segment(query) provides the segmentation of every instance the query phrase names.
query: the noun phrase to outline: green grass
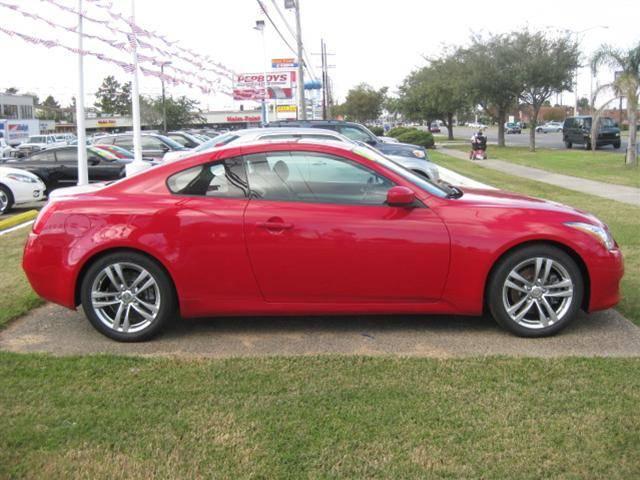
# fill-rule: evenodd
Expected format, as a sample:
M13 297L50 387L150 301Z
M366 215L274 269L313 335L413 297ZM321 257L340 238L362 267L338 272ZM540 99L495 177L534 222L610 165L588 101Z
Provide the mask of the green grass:
M621 247L625 260L625 275L622 282L623 299L617 308L624 315L635 323L640 325L640 208L622 203L604 199L506 174L463 160L459 160L438 152L430 152L430 158L437 163L476 180L507 190L547 199L570 205L593 213L608 224L616 240Z
M0 478L230 478L485 478L489 479L588 478L627 479L640 477L640 359L560 359L552 360L495 358L456 360L326 357L193 361L107 357L56 358L3 353L0 362Z
M0 236L0 329L12 319L24 314L44 302L33 292L22 269L21 264L23 249L26 237L30 229L26 228Z
M527 147L499 147L491 145L489 149L490 158L503 160L509 162L553 172L609 183L636 187L640 189L640 168L626 166L624 162L624 153L602 150L594 152L575 149L571 150L539 149L535 152L530 152ZM451 146L451 147L465 152L469 152L469 146Z

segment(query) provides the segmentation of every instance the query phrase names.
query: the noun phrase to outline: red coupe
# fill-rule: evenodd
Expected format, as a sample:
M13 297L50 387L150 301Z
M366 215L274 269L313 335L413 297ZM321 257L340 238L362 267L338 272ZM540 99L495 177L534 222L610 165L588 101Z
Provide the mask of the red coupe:
M80 305L95 329L118 341L144 340L158 333L178 312L184 317L243 315L418 314L480 315L488 311L500 325L519 335L531 337L553 334L567 325L581 308L590 311L609 308L618 302L623 266L622 254L605 225L594 216L560 204L494 190L464 189L435 185L365 146L301 141L282 141L227 147L156 167L110 184L73 188L51 201L40 213L25 248L23 266L33 287L44 298L72 309Z

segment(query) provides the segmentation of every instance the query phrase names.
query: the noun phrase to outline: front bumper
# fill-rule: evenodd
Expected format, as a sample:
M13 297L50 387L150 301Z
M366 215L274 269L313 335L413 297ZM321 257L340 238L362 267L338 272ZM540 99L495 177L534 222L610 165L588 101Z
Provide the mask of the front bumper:
M616 249L608 252L607 256L600 257L589 265L590 285L590 295L588 309L589 312L607 309L616 305L620 300L620 282L624 274L624 263L622 254L620 250Z

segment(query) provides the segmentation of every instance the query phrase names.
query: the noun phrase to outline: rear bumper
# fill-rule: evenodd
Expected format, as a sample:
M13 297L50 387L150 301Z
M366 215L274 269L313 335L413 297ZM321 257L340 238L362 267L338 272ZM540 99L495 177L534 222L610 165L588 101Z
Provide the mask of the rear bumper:
M589 304L588 309L589 312L601 310L613 307L620 301L620 282L624 274L624 267L623 256L619 249L608 252L608 256L600 258L589 266L590 279L591 283Z

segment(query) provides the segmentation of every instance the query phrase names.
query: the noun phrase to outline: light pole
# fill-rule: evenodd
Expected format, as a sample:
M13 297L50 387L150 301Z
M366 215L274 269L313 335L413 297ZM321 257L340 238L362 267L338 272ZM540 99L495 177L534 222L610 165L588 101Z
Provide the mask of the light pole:
M307 119L306 110L306 105L304 87L304 70L303 47L300 16L300 0L295 0L296 31L298 59L298 64L297 87L299 99L300 119L305 120Z
M266 48L265 33L265 20L257 20L254 29L258 31L261 35L262 39L263 53L263 84L262 107L262 124L263 126L267 125L269 121L268 106L267 102L268 96L267 62Z
M576 35L576 39L579 48L581 39L579 36L589 31L596 29L607 29L610 27L607 25L596 25L583 30L577 31L569 30L572 34ZM574 115L578 115L578 104L579 100L578 85L578 79L579 67L580 66L576 67L575 76L574 86L575 90L575 96ZM589 100L591 104L594 99L590 98ZM591 78L591 82L593 82L593 78ZM591 91L591 97L593 94Z
M132 109L134 160L125 166L126 174L129 175L148 168L148 165L144 163L142 159L141 136L141 120L139 96L138 69L137 41L135 28L132 26L130 36L130 42L132 49L133 72L132 87ZM135 25L135 0L131 0L131 23Z
M165 89L164 76L164 69L165 65L169 65L173 62L169 61L166 61L161 64L161 76L162 94L162 98L163 120L163 131L166 135L167 131L167 126L166 105Z

